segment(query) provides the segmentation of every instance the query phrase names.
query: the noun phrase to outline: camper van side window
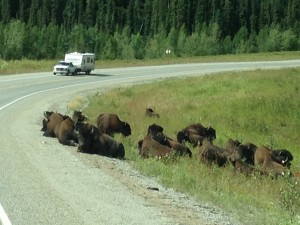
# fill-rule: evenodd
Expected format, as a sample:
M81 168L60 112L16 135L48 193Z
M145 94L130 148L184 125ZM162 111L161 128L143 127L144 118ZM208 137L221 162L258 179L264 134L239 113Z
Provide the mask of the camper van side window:
M90 63L90 58L87 58L87 63Z
M91 60L91 63L93 63L93 57Z

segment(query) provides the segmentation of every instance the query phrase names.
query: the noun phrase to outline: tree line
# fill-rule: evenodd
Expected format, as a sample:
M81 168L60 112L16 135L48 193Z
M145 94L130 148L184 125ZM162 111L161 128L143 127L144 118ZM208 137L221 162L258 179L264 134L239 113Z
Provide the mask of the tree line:
M0 11L0 57L7 60L24 58L33 59L50 59L62 57L66 52L75 51L94 52L98 59L133 59L158 58L164 55L167 48L176 56L191 56L246 53L300 50L299 36L300 32L300 0L294 0L1 0Z

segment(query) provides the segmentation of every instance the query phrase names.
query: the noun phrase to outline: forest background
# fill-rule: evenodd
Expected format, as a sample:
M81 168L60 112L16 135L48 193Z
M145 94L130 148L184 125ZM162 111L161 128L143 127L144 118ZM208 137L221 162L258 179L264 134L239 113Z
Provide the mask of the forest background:
M0 59L8 60L23 59L54 59L63 57L66 52L76 51L96 53L97 59L149 59L160 58L166 55L166 49L170 49L173 57L249 53L284 51L295 51L300 50L300 0L295 0L1 0L0 9Z

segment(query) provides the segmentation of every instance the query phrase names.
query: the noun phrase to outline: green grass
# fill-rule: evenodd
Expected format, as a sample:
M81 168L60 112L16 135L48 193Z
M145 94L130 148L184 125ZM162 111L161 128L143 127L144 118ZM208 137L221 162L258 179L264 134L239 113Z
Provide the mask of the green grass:
M230 166L221 169L204 165L199 162L197 156L198 149L190 147L193 152L194 158L166 159L162 161L151 159L143 160L138 156L137 143L146 134L148 126L153 123L162 125L166 134L175 139L175 132L191 123L200 122L207 126L213 126L217 132L216 145L224 146L228 138L240 139L244 142L250 141L258 145L265 145L276 148L285 148L290 150L295 157L292 167L292 171L300 171L300 153L298 149L300 145L300 100L300 68L279 70L261 70L239 73L235 72L221 73L216 76L203 76L179 79L170 79L134 87L116 89L106 93L97 94L83 98L76 98L68 104L70 110L82 109L83 105L89 105L83 110L89 117L89 121L95 124L96 118L101 112L113 112L118 114L121 119L130 123L132 130L132 135L125 139L118 135L115 137L124 143L126 150L126 157L133 166L145 174L156 178L162 183L179 191L187 193L199 200L213 203L234 214L244 224L300 224L300 186L294 179L284 177L277 180L256 176L246 177L241 174L235 174ZM212 62L278 60L299 59L299 52L282 52L257 54L214 56L187 58L167 58L156 60L110 61L96 61L96 68L169 64L182 63ZM50 60L32 61L28 60L6 61L0 59L0 74L13 74L46 71L51 71L53 66L59 60ZM144 117L146 107L153 107L160 115L160 119Z
M273 60L278 60L299 59L300 55L300 51L296 51L292 52L278 52L266 53L250 54L228 55L207 56L193 57L183 57L179 58L175 57L169 57L165 55L165 57L161 59L134 60L96 60L96 68L100 69L101 68L122 67L135 66L156 65L169 64L192 63L215 62L245 61ZM43 72L52 71L54 65L61 59L45 60L30 60L26 59L6 61L0 58L0 75L15 74L24 73Z
M193 158L166 159L162 161L151 159L144 160L139 158L137 147L138 140L143 138L150 124L155 123L164 126L164 132L169 136L175 139L175 133L190 123L200 122L204 125L214 127L217 132L216 145L224 146L229 138L240 139L244 142L249 141L258 145L264 145L274 148L285 148L291 151L294 156L292 171L300 171L300 153L298 149L300 145L299 135L300 131L300 68L294 69L272 70L260 70L239 73L235 72L221 73L215 76L203 76L178 79L169 79L127 88L120 88L101 94L97 94L88 97L88 106L83 110L89 116L89 122L94 124L98 115L102 112L112 112L118 114L121 119L130 123L132 130L132 135L125 139L118 135L115 137L125 144L127 158L133 166L149 176L155 177L162 183L179 191L187 193L202 201L206 201L218 205L227 211L235 214L237 218L245 224L297 224L300 219L300 185L292 178L283 177L276 180L258 176L246 177L241 174L234 174L231 167L222 168L208 167L200 163L197 157L198 149L190 147L193 152ZM160 114L160 118L146 118L144 115L146 107L152 107Z

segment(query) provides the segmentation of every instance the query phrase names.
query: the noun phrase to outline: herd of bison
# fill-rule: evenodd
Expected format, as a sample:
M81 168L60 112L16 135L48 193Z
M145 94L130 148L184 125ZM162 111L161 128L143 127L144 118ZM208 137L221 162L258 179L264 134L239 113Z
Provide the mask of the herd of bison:
M163 127L154 123L149 125L147 133L144 138L138 141L137 146L140 157L144 158L155 157L159 158L173 156L180 156L193 157L192 152L185 143L190 142L189 146L198 149L196 157L202 162L210 165L214 164L221 167L231 163L235 170L246 175L257 174L275 177L289 171L293 157L292 153L288 150L284 149L271 149L265 146L257 146L252 143L241 143L240 141L229 138L227 144L224 148L213 144L213 142L216 138L216 130L211 127L205 127L199 123L191 124L177 132L177 141L169 137L163 132ZM57 112L49 111L45 111L42 126L43 135L49 137L56 137L60 143L65 145L76 146L79 152L93 154L122 159L125 159L125 149L122 143L114 139L114 134L119 133L126 137L131 135L131 128L129 124L119 119L118 115L111 113L104 113L99 115L96 122L97 127L87 122L87 118L81 111L74 111L73 116L64 115ZM151 117L155 117L159 118L159 114L155 113L151 108L147 108L145 115ZM299 176L295 172L293 176Z

